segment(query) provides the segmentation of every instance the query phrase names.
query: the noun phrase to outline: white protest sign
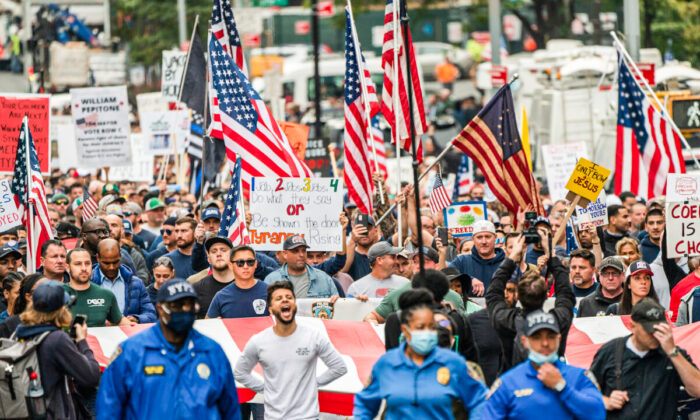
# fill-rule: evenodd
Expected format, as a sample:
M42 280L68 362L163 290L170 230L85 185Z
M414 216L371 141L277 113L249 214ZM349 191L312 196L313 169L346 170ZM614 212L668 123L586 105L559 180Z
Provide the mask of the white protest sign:
M252 218L249 228L252 245L256 250L281 250L284 240L289 236L297 234L303 235L311 251L342 251L343 233L338 219L343 208L343 195L342 180L335 178L253 178L251 183L250 200L250 210Z
M175 145L179 153L185 153L190 124L189 121L189 111L185 110L169 110L167 111L148 111L140 113L140 124L144 138L147 144L144 151L153 155L158 155L173 154Z
M588 157L587 152L586 143L582 142L551 145L543 145L542 149L548 188L551 200L554 201L565 199L568 191L565 187L570 176L576 165L577 159L584 157Z
M0 231L4 231L22 224L21 219L14 200L14 196L11 190L11 180L0 180Z
M574 223L579 227L584 223L594 223L595 226L602 226L608 224L608 216L606 200L606 194L602 190L598 198L595 202L590 202L586 209L579 206L576 207L576 218Z
M143 152L145 142L143 134L131 134L131 143L134 157L131 165L111 167L109 175L110 181L120 181L125 180L139 182L147 182L152 183L154 180L153 176L154 160L154 155Z
M50 139L51 143L56 143L57 158L53 158L53 146L52 149L52 167L58 167L61 171L65 172L70 168L77 168L79 164L77 157L77 153L74 122L72 116L52 116L50 123Z
M669 202L700 201L700 174L687 174L669 173L667 177L666 200Z
M178 99L180 86L187 56L187 52L174 50L167 51L163 50L162 55L161 94L167 101L177 101Z
M162 95L160 92L149 92L136 95L137 108L139 113L139 115L144 112L151 111L164 111L168 110L168 103L166 99Z
M666 222L665 226L667 241L666 239L668 258L676 258L686 256L700 255L700 201L689 201L684 203L666 203L666 209L665 216Z
M443 209L443 214L445 225L454 237L471 237L473 233L473 225L478 221L487 219L487 206L485 201L469 201L467 202L457 202Z
M130 164L132 156L129 138L130 128L128 117L128 103L126 86L71 89L72 112L75 124L76 148L78 161L82 167L103 167Z

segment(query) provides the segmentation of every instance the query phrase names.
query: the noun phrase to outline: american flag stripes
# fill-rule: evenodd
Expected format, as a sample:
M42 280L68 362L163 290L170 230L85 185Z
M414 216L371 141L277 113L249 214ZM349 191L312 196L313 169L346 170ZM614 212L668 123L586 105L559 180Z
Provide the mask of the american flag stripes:
M232 174L232 178L228 192L225 197L225 205L220 224L218 236L228 237L234 246L250 243L250 239L246 225L240 199L241 163L240 156L236 161Z
M311 172L305 163L296 155L284 133L261 98L229 55L223 49L219 41L212 37L209 42L209 60L212 91L220 104L219 123L226 148L226 153L230 163L235 162L238 155L242 158L241 179L244 194L249 191L251 177L275 176L280 177L311 177Z
M510 85L506 83L453 141L454 145L468 155L483 172L491 190L498 199L512 214L517 214L519 209L524 209L531 204L540 215L545 214L537 191L535 181L527 163L517 127Z
M87 190L84 190L82 209L82 221L86 221L94 217L96 210L97 212L98 204L94 199L88 192Z
M372 119L371 126L371 136L369 146L370 152L370 164L371 168L375 169L374 158L375 152L377 159L377 165L379 172L383 174L385 180L388 175L386 159L386 152L384 142L384 136L379 124L379 116L375 115ZM374 150L371 149L374 145Z
M615 194L630 190L633 194L649 199L665 194L666 180L668 173L685 173L685 167L680 140L670 124L661 113L657 112L649 99L644 93L625 62L621 59L619 68L618 83L618 104L617 143L615 169Z
M243 52L241 41L236 25L230 0L214 0L212 10L212 20L211 25L212 32L216 38L221 44L224 50L230 54L238 67L242 70L243 74L247 77L248 73Z
M435 214L438 213L447 206L451 205L451 201L446 189L442 181L440 174L438 169L435 178L433 188L430 193L429 200L429 205L431 212Z
M457 172L456 177L452 200L457 201L458 197L464 195L468 194L473 182L473 174L472 165L467 155L463 153L460 164Z
M383 46L382 53L382 66L384 73L381 108L382 113L391 127L393 133L392 140L395 144L397 137L401 148L410 153L411 149L411 141L408 128L410 124L406 59L406 48L404 44L403 29L400 25L400 19L406 10L401 10L399 14L399 22L394 22L393 5L393 0L387 0L385 9ZM411 67L411 80L413 96L414 136L417 142L416 147L416 159L421 163L423 156L420 136L426 131L426 124L421 85L413 47L408 27L406 27L408 34L408 55ZM399 63L398 82L399 110L394 110L394 85L395 81L394 58L394 25L399 25L398 50L398 59ZM398 128L394 116L398 116Z
M27 257L26 266L28 274L34 273L36 268L40 266L40 252L42 244L53 237L52 230L48 215L48 208L44 185L39 165L38 157L28 123L28 119L26 115L23 120L17 146L15 164L11 188L17 208L27 232Z

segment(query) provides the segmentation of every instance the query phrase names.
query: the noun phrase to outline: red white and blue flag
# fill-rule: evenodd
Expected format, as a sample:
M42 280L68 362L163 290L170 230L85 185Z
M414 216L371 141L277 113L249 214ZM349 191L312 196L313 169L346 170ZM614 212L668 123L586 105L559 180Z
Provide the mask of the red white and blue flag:
M40 252L42 244L53 237L52 230L48 215L48 208L44 185L40 168L38 157L28 123L26 115L23 120L17 146L15 164L11 187L15 203L27 232L27 258L26 267L29 274L34 273L40 265Z
M429 197L429 206L432 213L438 213L447 206L451 205L451 201L438 170L436 173L434 184Z
M82 209L82 220L86 221L93 218L98 208L98 203L94 199L88 192L86 188L84 191Z
M241 40L234 17L230 0L214 0L212 10L212 19L211 26L212 32L216 38L221 44L224 50L229 53L234 60L236 64L242 71L244 75L248 76L248 72L243 51Z
M388 176L386 157L386 152L384 142L384 136L379 124L379 115L375 115L372 119L371 124L371 136L369 145L370 151L370 166L374 169L374 156L376 152L377 164L379 172L383 174L385 180ZM371 150L373 146L375 150Z
M471 163L468 156L463 153L461 160L456 176L455 185L453 189L452 201L457 201L459 196L467 195L469 192L473 183L473 172Z
M239 157L236 161L232 174L232 177L229 189L225 197L225 205L220 224L218 236L227 237L231 240L232 244L236 246L250 243L250 238L246 227L244 213L240 198L241 198L240 192L241 158Z
M618 100L617 145L615 167L615 194L619 195L622 191L630 191L634 194L649 199L665 194L667 173L685 173L685 167L680 140L669 121L661 113L657 111L641 88L624 60L620 60L618 79Z

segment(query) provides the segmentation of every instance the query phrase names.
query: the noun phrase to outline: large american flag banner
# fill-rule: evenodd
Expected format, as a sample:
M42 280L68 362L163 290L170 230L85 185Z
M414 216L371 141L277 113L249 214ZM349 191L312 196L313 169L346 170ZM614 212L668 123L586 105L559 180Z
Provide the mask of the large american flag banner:
M430 193L429 198L429 205L431 212L435 214L439 213L443 209L451 205L451 201L446 189L443 183L439 170L437 170L435 178L433 188Z
M668 173L685 173L685 163L683 159L680 139L664 116L656 110L649 99L644 93L624 60L620 60L618 79L618 104L617 143L615 167L615 194L619 195L622 191L630 191L634 194L649 199L665 194L666 181Z
M281 177L311 177L312 173L302 159L297 156L284 133L261 98L228 53L224 51L219 41L211 36L209 43L209 60L212 91L220 105L219 121L222 137L225 141L227 157L232 166L238 156L242 157L241 180L244 194L249 191L251 178L268 176Z
M377 167L384 177L385 180L388 175L386 159L386 152L384 142L384 136L379 124L379 115L375 115L372 119L371 124L371 131L369 143L370 152L370 166L375 169L374 158L376 152ZM374 147L374 150L371 148Z
M236 64L242 71L244 75L248 76L248 72L242 47L241 39L238 32L235 21L230 0L213 0L211 28L214 35L221 44L224 50L230 54L234 60Z
M82 208L82 220L86 221L93 218L98 208L98 204L85 188L84 192Z
M220 224L218 235L224 237L228 237L234 246L250 243L250 238L246 227L244 214L240 198L241 157L236 160L232 174L232 177L228 192L225 197L225 205Z
M509 84L505 84L496 94L452 142L458 148L470 157L481 169L491 190L510 212L517 214L519 209L524 209L531 204L541 216L544 212L533 175L529 168L518 131L514 106Z
M387 0L385 10L383 47L382 52L382 66L384 73L381 108L382 113L392 128L392 140L396 145L397 137L401 148L411 154L411 140L409 136L410 117L409 112L406 55L407 49L411 70L411 81L413 97L414 137L417 141L415 158L421 163L423 157L422 146L420 136L426 131L426 124L421 84L410 34L410 30L406 27L408 34L408 49L404 44L403 29L400 23L401 17L406 11L400 9L398 22L395 21L393 12L394 6L393 0ZM399 25L397 42L398 46L398 59L399 63L398 82L395 81L394 44L394 25ZM399 109L394 109L394 83L398 83Z
M23 120L17 146L15 164L11 188L17 208L27 232L27 271L30 275L41 265L40 261L41 247L44 242L53 238L52 230L48 215L47 201L37 153L29 127L26 115Z

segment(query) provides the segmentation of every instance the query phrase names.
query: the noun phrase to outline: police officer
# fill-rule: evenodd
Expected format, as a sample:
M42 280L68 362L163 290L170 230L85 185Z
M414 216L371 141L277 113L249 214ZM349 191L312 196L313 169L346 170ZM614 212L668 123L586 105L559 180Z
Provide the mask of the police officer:
M522 343L529 352L528 360L517 365L494 382L483 412L484 418L493 419L517 418L521 420L541 419L545 412L548 418L590 420L605 419L606 415L602 395L592 374L582 369L567 365L558 359L557 351L561 337L560 330L556 319L552 314L537 310L527 315L525 334L521 338Z
M387 351L375 364L366 388L355 395L353 416L357 420L370 420L375 418L380 408L382 400L386 400L386 420L399 419L452 419L452 401L458 399L470 413L470 419L478 419L486 394L486 387L469 376L465 360L458 354L447 349L437 347L438 338L432 309L421 301L422 293L431 293L424 289L415 289L403 293L399 299L399 305L403 308L400 315L402 332L405 338L399 347ZM408 300L419 302L411 305Z
M197 296L192 286L183 279L175 278L163 284L158 290L156 307L159 321L152 327L124 341L117 350L112 362L103 374L97 398L97 419L187 418L206 419L240 419L239 404L232 369L224 352L217 343L192 328L197 310Z

